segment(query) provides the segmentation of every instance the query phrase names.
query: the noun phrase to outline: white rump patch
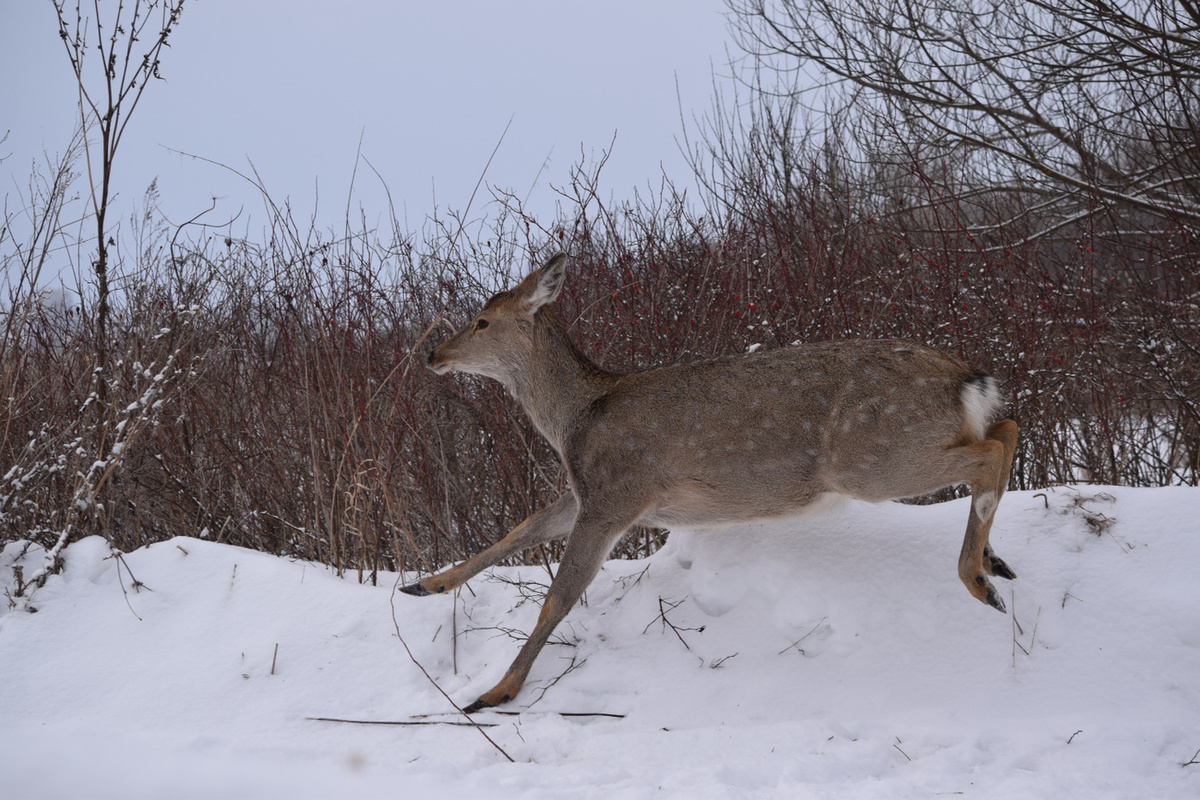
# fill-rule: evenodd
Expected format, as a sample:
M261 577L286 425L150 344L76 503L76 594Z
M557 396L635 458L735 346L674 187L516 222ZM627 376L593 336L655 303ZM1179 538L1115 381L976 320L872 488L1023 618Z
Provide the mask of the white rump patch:
M984 440L987 426L996 416L1002 404L995 379L989 376L964 384L961 394L961 401L963 405L966 427L975 440Z

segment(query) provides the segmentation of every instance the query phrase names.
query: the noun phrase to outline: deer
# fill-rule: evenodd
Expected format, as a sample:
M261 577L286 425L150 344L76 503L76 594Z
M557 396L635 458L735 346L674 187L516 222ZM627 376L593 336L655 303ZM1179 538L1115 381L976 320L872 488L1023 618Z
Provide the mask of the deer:
M634 526L726 530L745 523L796 516L844 497L876 502L914 497L965 483L972 498L957 574L973 597L1003 613L1007 610L989 576L1013 580L1015 572L990 549L989 534L998 504L1008 484L1018 429L1012 418L995 421L1002 404L997 379L931 347L908 340L849 340L813 342L617 374L594 364L575 343L551 306L564 285L569 258L561 251L510 289L491 296L471 322L431 351L427 365L439 375L460 371L500 381L553 448L565 469L568 490L492 545L459 564L399 589L408 595L423 596L451 592L477 574L520 551L566 535L566 548L532 631L502 679L463 710L471 714L516 698L543 646L586 589L621 536Z

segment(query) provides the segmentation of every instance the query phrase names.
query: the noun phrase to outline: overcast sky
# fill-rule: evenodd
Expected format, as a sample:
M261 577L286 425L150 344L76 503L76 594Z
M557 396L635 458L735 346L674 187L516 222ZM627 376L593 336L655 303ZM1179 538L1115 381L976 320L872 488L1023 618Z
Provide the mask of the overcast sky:
M163 212L176 224L208 206L216 195L226 216L242 205L260 221L265 217L255 193L228 172L172 153L183 150L245 171L251 161L277 200L286 197L307 217L319 189L321 218L326 225L340 221L361 136L363 154L384 178L409 230L418 230L435 207L461 210L510 120L512 124L486 176L487 184L516 192L541 219L552 214L572 165L582 157L595 162L617 137L601 180L604 193L617 201L659 185L664 171L680 186L691 182L677 143L685 119L710 110L715 74L727 75L727 31L723 0L608 0L604 3L536 0L446 2L266 0L194 0L188 3L161 68L166 81L151 84L136 112L115 165L122 209L130 209L157 176ZM77 112L71 72L49 0L4 0L0 5L0 128L10 138L0 148L0 197L24 189L33 160L62 150L70 139ZM359 202L371 213L385 212L379 181L363 167L357 179Z

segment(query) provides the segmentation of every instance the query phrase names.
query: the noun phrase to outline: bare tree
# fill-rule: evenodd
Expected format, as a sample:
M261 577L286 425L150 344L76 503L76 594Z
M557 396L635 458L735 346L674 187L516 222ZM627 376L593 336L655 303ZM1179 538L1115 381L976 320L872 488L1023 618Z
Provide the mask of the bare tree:
M758 65L784 73L817 72L852 96L859 109L879 113L873 132L889 131L902 150L919 141L926 158L950 154L977 187L1019 195L1026 210L1041 211L1062 226L1098 208L1200 228L1200 6L1189 0L1131 0L1118 4L1099 0L730 0L738 43Z
M109 248L113 242L108 220L114 161L131 117L151 79L160 77L160 57L181 16L184 0L133 0L130 9L123 0L113 3L93 0L90 16L84 13L82 0L77 0L71 12L65 0L54 0L60 35L76 79L80 122L84 135L84 152L96 238L97 256L92 265L97 287L95 372L97 379L96 396L102 411L107 402L108 323L110 302L110 277ZM98 458L105 456L105 426L99 425ZM93 59L97 64L95 77L89 69ZM111 10L107 18L102 12L102 5Z

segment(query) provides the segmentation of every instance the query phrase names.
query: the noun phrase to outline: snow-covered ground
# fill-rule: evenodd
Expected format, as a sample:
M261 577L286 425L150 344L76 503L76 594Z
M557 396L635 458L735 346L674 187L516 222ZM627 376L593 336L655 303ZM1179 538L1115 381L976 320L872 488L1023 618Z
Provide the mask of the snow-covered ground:
M676 532L665 549L644 562L610 561L537 662L526 688L504 711L476 714L501 752L461 719L407 655L402 643L457 703L469 703L502 675L536 617L543 568L498 569L477 578L457 597L412 598L395 592L396 575L369 586L318 567L191 538L166 542L114 559L100 539L83 540L66 550L66 569L33 595L32 609L0 607L0 798L32 797L757 797L1200 798L1200 739L1200 489L1062 488L1007 494L1000 507L991 543L1021 577L1000 587L1013 615L1002 615L970 598L954 569L968 510L966 500L928 507L853 504L822 517L713 533ZM0 556L0 580L9 586L20 545L10 543ZM436 723L399 726L320 721L315 718ZM39 554L23 555L30 574Z

